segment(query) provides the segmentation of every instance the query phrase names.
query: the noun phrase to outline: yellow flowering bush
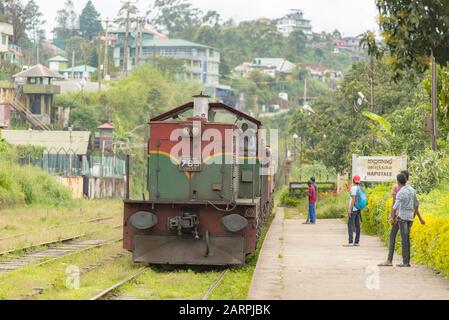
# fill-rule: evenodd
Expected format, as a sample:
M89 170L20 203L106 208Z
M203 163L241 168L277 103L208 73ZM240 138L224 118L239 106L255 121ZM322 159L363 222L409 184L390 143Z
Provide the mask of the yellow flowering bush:
M416 220L411 232L412 250L413 259L417 262L426 265L434 270L443 274L449 278L449 186L445 185L435 189L431 193L419 196L421 204L420 211L427 224L422 225ZM363 215L364 220L362 225L366 233L380 235L387 245L388 243L391 226L388 218L392 207L391 185L380 185L372 189L368 190L368 206ZM397 249L400 249L400 237L397 238Z

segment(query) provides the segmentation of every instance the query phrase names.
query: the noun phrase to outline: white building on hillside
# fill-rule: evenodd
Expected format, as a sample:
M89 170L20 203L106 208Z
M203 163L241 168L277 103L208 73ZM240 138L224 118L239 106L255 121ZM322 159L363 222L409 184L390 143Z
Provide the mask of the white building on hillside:
M2 22L0 20L0 62L5 61L6 59L6 55L9 51L9 39L13 34L13 27L10 23Z
M301 10L294 9L290 11L291 12L280 19L277 25L278 30L283 36L288 37L291 33L297 29L301 30L307 35L312 36L312 28L311 21L304 18L304 12Z

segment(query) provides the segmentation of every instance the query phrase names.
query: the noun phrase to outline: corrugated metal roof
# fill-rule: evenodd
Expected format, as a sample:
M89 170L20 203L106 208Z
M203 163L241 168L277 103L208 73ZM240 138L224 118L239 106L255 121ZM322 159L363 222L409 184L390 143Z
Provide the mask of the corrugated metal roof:
M64 77L60 74L49 69L41 64L39 64L34 66L27 70L21 72L13 76L15 78L26 78L41 77L58 78L62 78Z
M98 129L115 129L115 127L108 123L106 123L102 125L97 128Z
M207 48L214 49L212 47L192 42L180 39L168 39L164 40L144 40L143 42L143 46L146 47L188 47L203 48Z
M97 69L97 68L87 65L78 65L80 66L75 66L73 69L70 67L60 70L60 72L69 72L69 73L73 71L73 72L77 72L81 73L86 71L85 70L88 72L92 72L92 73L96 71Z
M31 145L43 147L50 153L56 153L61 152L74 153L78 155L85 155L87 154L90 138L90 132L86 131L43 131L11 130L2 130L2 138L12 145Z

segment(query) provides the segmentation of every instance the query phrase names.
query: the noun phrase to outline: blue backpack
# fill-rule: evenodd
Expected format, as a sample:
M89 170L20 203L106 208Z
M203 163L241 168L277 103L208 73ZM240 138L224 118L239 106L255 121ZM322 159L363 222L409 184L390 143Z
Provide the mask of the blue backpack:
M360 185L357 190L356 197L356 201L355 206L357 210L361 210L366 208L367 206L367 198L366 194L364 190Z

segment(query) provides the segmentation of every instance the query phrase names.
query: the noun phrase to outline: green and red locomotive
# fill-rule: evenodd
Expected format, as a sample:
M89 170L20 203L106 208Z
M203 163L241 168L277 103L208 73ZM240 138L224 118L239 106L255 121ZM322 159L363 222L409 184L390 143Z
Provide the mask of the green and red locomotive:
M137 263L183 265L244 265L246 255L255 251L257 242L263 223L273 210L274 174L274 163L270 149L261 138L261 123L256 119L222 103L209 103L208 96L198 95L193 101L150 120L150 138L148 142L149 159L148 164L149 200L124 200L124 248L133 252L133 260Z

